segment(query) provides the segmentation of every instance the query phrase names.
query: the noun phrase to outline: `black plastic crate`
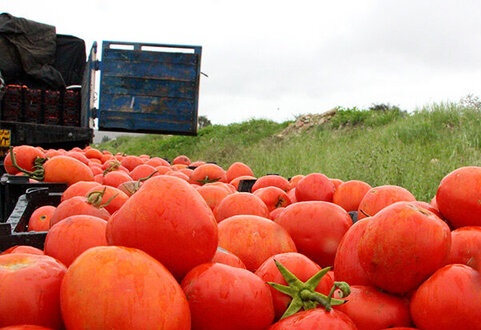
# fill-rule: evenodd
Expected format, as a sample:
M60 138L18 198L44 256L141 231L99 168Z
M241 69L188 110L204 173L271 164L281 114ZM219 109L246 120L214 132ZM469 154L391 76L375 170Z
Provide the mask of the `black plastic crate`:
M24 91L24 106L25 122L43 123L43 117L42 113L43 109L43 91L40 89L36 89L26 88Z
M40 232L28 231L28 224L30 217L35 210L41 206L48 205L56 206L60 203L62 192L51 192L48 186L39 188L28 188L25 194L21 195L18 199L16 205L6 222L0 224L0 252L17 245L27 245L43 249L47 231Z
M27 189L32 188L48 188L50 192L58 192L62 193L67 187L67 183L57 183L35 182L30 182L28 177L15 175L3 174L0 180L0 223L6 221L15 207L20 196L26 193Z

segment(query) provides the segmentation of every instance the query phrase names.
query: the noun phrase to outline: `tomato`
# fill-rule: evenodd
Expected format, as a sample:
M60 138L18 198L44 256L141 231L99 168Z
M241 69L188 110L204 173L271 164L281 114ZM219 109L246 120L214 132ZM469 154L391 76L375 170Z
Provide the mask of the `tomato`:
M333 195L333 202L338 205L342 207L347 211L357 211L360 203L362 199L365 195L372 187L367 183L363 181L359 180L350 180L341 183L336 189Z
M361 200L359 204L358 211L358 219L375 215L378 212L385 207L396 202L401 201L416 201L415 196L408 190L400 186L394 185L384 185L380 186L374 187L367 191L364 196Z
M213 212L218 223L229 217L242 214L243 215L255 215L267 218L269 217L269 211L267 206L261 198L251 193L247 192L236 192L224 197L214 209Z
M106 220L110 218L110 213L104 208L94 204L90 203L86 197L82 196L74 196L61 202L60 202L52 214L50 220L50 227L64 219L70 216L75 215L89 215L98 217Z
M53 330L52 328L48 327L33 325L11 325L13 326L1 327L0 330Z
M60 155L47 159L43 165L43 181L48 182L64 182L69 186L79 181L94 181L94 176L90 167L76 158L64 155Z
M372 286L366 285L350 285L350 292L347 298L348 300L345 304L334 306L334 308L347 314L354 322L359 330L364 330L381 329L394 326L408 326L412 325L409 307L409 300L407 299L383 292Z
M481 226L466 226L453 230L451 233L451 240L452 242L450 252L446 261L447 264L459 263L468 265L481 272Z
M166 175L158 175L144 182L140 189L125 202L122 207L111 216L107 225L107 240L110 245L120 245L138 248L148 253L167 267L177 278L181 278L193 267L201 263L211 261L216 251L218 244L218 232L217 223L211 209L199 193L187 182L179 178Z
M93 187L87 191L87 197L91 202L93 204L100 206L104 208L111 214L117 211L126 201L130 197L125 192L118 188L107 185L99 185Z
M408 202L397 202L386 207L374 215L370 220L358 244L358 253L360 264L365 271L370 282L376 286L388 292L398 294L405 294L414 289L419 285L435 271L444 264L451 246L451 236L449 226L433 213Z
M481 167L475 166L465 166L457 169L449 173L441 180L436 193L436 200L438 208L443 217L448 221L453 228L457 228L465 226L481 225L481 203L479 202L481 198Z
M216 208L222 200L224 198L228 195L232 193L232 192L223 187L219 185L209 184L205 184L198 187L197 191L198 191L213 211Z
M159 262L141 250L117 246L103 246L90 248L79 256L69 267L62 282L60 296L62 315L67 329L71 330L82 329L154 329L158 328L175 330L190 329L190 313L187 300L179 284L169 271Z
M283 190L283 191L287 191L290 189L290 185L289 180L284 177L280 175L272 174L268 174L258 178L254 183L251 189L251 192L254 192L259 189L271 186L277 187Z
M294 241L297 251L307 256L322 267L327 267L333 265L336 252L340 241L352 224L352 220L348 213L341 207L333 203L324 201L307 201L294 203L286 207L282 213L274 221L286 229Z
M26 145L22 145L18 146L14 146L7 154L4 159L4 163L3 165L6 173L14 175L22 172L18 168L14 167L13 161L15 160L16 164L21 168L29 172L34 171L35 160L38 158L42 158L46 156L40 149L32 146Z
M295 192L296 200L299 201L321 201L332 202L335 190L335 186L333 182L325 175L321 173L310 173L305 176L297 183Z
M439 269L417 288L411 298L410 308L413 321L416 326L421 329L433 329L440 330L461 328L467 330L481 329L481 276L479 272L468 266L459 264L447 265Z
M32 214L30 215L28 223L28 231L47 231L50 227L50 221L53 214L56 209L56 207L52 205L43 205L34 210Z
M62 194L61 199L61 201L63 201L70 198L74 196L80 196L84 197L86 196L88 191L92 188L100 185L98 182L94 181L80 181L73 184L66 188Z
M66 272L66 267L61 263L52 257L44 255L27 253L11 253L0 255L0 327L19 324L26 324L39 325L53 328L60 329L62 325L59 294L62 280Z
M269 213L275 209L281 207L285 207L291 204L291 201L287 194L287 192L278 187L274 186L268 186L266 187L260 188L254 191L253 194L259 197L266 205L268 207Z
M202 185L206 183L219 182L227 182L226 172L223 168L216 164L212 163L206 163L196 167L191 173L190 171L189 182L192 183Z
M358 248L359 242L371 218L364 218L354 223L346 232L339 243L334 260L334 275L337 280L345 281L351 285L359 284L364 285L369 285L370 282L365 272L360 263L358 253Z
M227 168L226 172L227 182L230 182L236 178L243 176L250 176L254 177L254 173L250 166L242 162L234 162Z
M289 252L285 253L281 253L270 257L262 263L260 267L254 273L267 282L273 282L286 285L286 281L277 267L274 261L275 260L279 262L291 272L300 280L305 282L321 270L321 267L304 255L296 252ZM275 320L279 320L286 310L290 303L292 298L285 294L271 287L271 292L273 299L275 311ZM323 276L320 282L315 289L315 290L328 296L330 290L333 285L333 281L331 277L327 276Z
M107 223L104 219L88 215L73 215L66 218L52 226L47 233L44 245L44 250L45 254L56 258L68 267L80 254L89 248L96 246L107 245L106 235L105 235Z
M283 227L269 219L254 215L238 215L227 218L218 224L219 238L219 246L237 255L243 262L248 270L254 271L268 258L273 255L284 252L296 252L296 247L294 242L290 235Z
M355 324L346 314L334 309L327 311L322 308L309 309L311 310L302 311L281 320L275 323L268 328L268 330L320 330L318 329L327 330L358 330Z
M223 329L238 330L258 330L266 329L274 320L274 308L269 287L263 280L248 270L219 263L205 263L195 267L183 278L181 285L186 295L192 316L192 329L203 330L219 330Z
M11 247L1 252L0 251L0 255L4 254L13 253L22 253L39 254L43 255L44 251L41 249L28 245L15 245Z
M238 267L246 269L245 265L240 258L233 253L221 247L218 247L214 256L212 259L212 262L216 262L226 264L234 267Z

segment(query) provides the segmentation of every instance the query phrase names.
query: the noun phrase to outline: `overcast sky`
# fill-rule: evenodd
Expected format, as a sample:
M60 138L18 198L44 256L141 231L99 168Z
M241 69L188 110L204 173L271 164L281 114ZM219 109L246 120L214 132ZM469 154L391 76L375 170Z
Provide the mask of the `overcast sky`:
M200 86L199 115L204 115L215 124L226 124L256 118L266 118L281 122L305 113L321 113L337 106L365 108L380 103L395 105L405 110L411 111L429 104L459 100L469 94L481 96L481 0L400 1L380 0L313 1L255 0L233 1L223 0L177 0L173 1L131 0L86 0L75 2L55 0L0 0L1 11L43 23L54 25L60 34L70 34L84 39L88 49L94 41L104 40L195 45L203 46L201 70L209 77L202 76Z

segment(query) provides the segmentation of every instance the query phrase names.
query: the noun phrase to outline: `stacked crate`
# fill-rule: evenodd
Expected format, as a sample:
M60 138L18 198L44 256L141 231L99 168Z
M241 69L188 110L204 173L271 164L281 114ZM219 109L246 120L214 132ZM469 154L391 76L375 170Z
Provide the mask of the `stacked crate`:
M24 88L24 106L25 122L42 123L43 121L42 111L43 97L43 93L41 89L36 89Z
M5 89L5 93L2 100L2 108L1 119L5 121L23 121L24 117L23 112L23 92L24 86L20 85L7 85Z
M24 122L52 125L75 126L80 126L81 116L81 94L79 89L68 89L64 91L35 89L22 85L7 85L5 89L5 93L1 102L1 120L5 121Z

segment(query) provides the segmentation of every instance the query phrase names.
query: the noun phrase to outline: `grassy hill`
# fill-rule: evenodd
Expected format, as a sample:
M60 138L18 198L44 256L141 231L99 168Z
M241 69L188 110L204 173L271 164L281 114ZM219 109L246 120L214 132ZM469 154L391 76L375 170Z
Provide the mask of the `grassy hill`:
M367 110L339 108L331 113L321 114L306 114L288 122L278 123L266 120L251 120L226 126L214 125L202 128L196 137L152 135L137 137L121 137L96 146L102 149L136 155L145 154L171 159L182 154L193 160L212 161L226 168L235 161L241 161L249 165L258 177L270 173L275 173L288 177L315 172L320 172L330 177L344 180L357 179L365 181L374 186L389 184L399 185L408 189L420 200L428 201L434 196L440 180L449 172L459 167L469 165L481 166L481 111L478 107L450 103L429 105L409 114L395 107L386 106L374 107Z

